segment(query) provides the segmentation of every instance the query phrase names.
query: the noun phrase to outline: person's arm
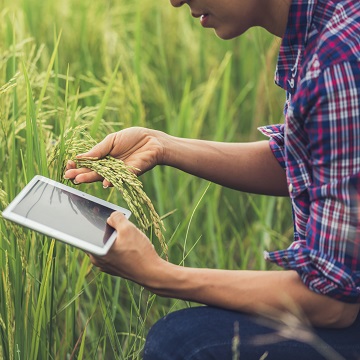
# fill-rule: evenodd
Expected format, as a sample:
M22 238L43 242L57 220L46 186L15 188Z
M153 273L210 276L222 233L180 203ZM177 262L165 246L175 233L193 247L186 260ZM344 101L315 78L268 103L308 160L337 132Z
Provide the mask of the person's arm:
M153 292L162 296L181 299L253 314L275 314L279 311L301 313L305 316L304 322L308 321L314 326L339 328L346 327L352 324L358 314L359 304L348 304L338 301L326 296L317 294L309 290L303 283L295 271L256 271L204 269L188 268L166 263L158 271L158 277L148 279L150 286L143 284Z
M288 196L285 171L281 167L271 150L268 141L263 141L244 143L227 143L199 140L179 138L168 136L164 138L165 147L164 164L172 166L186 172L211 181L220 185L246 192L282 196Z
M167 165L227 187L242 191L272 195L288 195L285 173L274 156L267 141L247 143L225 143L174 137L159 131L137 127L133 127L109 135L91 150L82 156L102 158L107 155L123 160L127 164L139 170L137 174L142 174L157 165ZM103 181L106 186L110 184L91 170L83 168L76 169L74 162L68 162L65 178L74 180L78 183L98 181Z
M115 212L109 217L108 224L117 230L118 237L108 254L103 257L95 257L90 255L91 261L103 271L113 275L129 279L147 288L158 295L197 302L204 304L255 314L267 312L290 311L295 307L301 310L312 325L339 328L349 326L355 319L359 310L359 305L343 303L326 296L317 294L311 291L304 285L295 271L255 271L203 269L188 268L172 264L160 258L147 237L141 232L119 212Z

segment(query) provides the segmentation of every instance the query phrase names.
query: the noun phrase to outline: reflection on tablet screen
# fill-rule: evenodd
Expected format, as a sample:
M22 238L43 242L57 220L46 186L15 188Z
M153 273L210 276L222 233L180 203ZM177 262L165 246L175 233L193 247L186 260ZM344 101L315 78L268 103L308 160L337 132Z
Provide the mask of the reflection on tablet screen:
M77 195L56 187L50 184L38 181L21 201L14 207L13 212L31 220L67 234L74 237L85 240L97 246L103 246L108 240L114 230L106 222L107 219L114 210Z

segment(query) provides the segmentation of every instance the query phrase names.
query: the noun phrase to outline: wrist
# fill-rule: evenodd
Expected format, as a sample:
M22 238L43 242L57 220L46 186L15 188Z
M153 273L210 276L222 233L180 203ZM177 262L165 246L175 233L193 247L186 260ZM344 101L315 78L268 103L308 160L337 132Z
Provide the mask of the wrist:
M186 284L186 268L168 262L161 258L160 261L155 267L153 275L148 277L146 283L142 284L143 286L155 294L165 297L178 297L178 293L182 289L184 284Z
M161 165L170 165L171 151L171 150L174 145L172 140L174 137L164 132L157 130L151 130L153 131L153 135L157 140L160 145L158 154L157 155L158 164Z

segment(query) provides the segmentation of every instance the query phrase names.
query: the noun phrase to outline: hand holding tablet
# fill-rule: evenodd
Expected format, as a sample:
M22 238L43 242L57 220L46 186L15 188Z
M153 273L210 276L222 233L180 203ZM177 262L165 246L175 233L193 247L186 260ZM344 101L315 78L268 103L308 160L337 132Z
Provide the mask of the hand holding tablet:
M105 255L113 244L116 238L116 231L107 224L107 219L113 211L121 211L128 219L132 213L128 210L50 179L38 175L34 177L16 197L3 212L2 216L6 219L13 221L24 226L96 255Z

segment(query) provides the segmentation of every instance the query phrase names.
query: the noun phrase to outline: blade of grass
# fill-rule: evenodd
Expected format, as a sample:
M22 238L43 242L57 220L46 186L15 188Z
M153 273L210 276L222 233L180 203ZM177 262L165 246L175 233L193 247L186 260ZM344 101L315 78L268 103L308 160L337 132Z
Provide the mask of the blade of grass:
M203 96L202 96L198 115L195 121L194 128L194 136L199 138L200 134L200 130L202 129L206 114L208 113L209 107L215 93L215 90L218 83L226 68L230 62L231 57L231 53L227 53L225 56L218 69L214 70L212 74L209 76L209 80L206 84Z
M30 179L35 175L37 170L38 171L45 176L48 176L47 158L45 148L45 144L42 133L41 128L38 131L38 125L37 120L36 109L35 104L33 98L33 94L30 82L26 68L24 62L22 64L25 80L27 92L27 104L26 109L27 113L26 120L26 138L27 142L26 153L26 162L27 166L26 170ZM36 164L37 165L37 169L33 166Z
M100 306L102 311L106 327L106 332L110 341L110 344L112 348L115 359L125 359L123 352L122 347L117 336L116 335L116 331L111 315L111 310L107 304L105 302L106 296L100 296L99 298L100 302ZM104 294L105 294L104 290L101 285L101 287Z
M189 233L190 226L191 226L194 215L208 190L211 184L210 182L209 182L205 189L200 198L197 202L191 214L189 222L187 228L184 243L183 247L182 266L185 266L185 258L187 257L186 253L186 249L187 241Z
M58 50L59 45L61 37L61 30L60 33L56 42L55 45L52 55L49 62L43 83L43 85L38 98L35 115L35 118L38 118L40 110L41 110L42 104L47 88L51 74L54 64L57 58Z
M120 63L121 62L118 62L112 75L103 97L98 111L94 120L93 121L90 131L90 134L93 138L97 134L103 115L107 104L110 98L110 95L113 87L115 83Z
M52 266L53 250L54 250L55 240L52 240L50 244L49 249L47 254L46 263L44 270L40 288L38 300L34 316L34 326L31 344L30 359L38 359L39 346L41 338L41 326L44 314L45 316L44 306L47 294L48 296L50 278L50 274Z
M5 255L5 272L6 273L2 272L3 283L5 295L5 299L6 311L7 319L6 317L7 329L6 333L7 337L7 340L9 360L14 360L14 334L13 329L15 325L14 322L14 309L13 298L11 292L11 288L9 263L8 254L6 250Z

